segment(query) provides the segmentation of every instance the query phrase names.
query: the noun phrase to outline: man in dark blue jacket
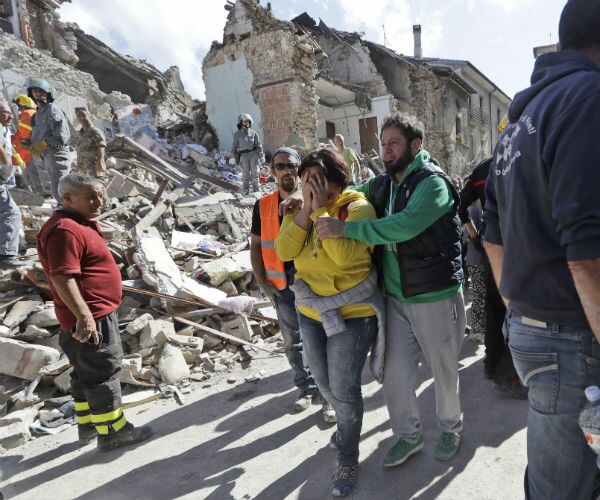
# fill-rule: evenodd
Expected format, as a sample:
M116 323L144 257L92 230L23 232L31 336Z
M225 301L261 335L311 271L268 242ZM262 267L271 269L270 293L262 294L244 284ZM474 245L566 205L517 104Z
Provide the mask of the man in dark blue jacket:
M600 152L600 1L594 0L569 0L562 13L559 28L559 52L544 54L537 59L529 88L517 94L509 110L509 122L497 146L486 187L485 246L502 294L508 304L509 344L519 377L529 388L528 445L528 464L525 481L526 497L530 499L590 499L599 481L595 454L588 447L576 420L585 400L584 387L600 384Z

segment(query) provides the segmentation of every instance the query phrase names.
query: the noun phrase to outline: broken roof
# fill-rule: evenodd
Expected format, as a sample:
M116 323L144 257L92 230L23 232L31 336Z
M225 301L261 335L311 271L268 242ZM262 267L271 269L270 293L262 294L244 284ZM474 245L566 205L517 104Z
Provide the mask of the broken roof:
M430 57L428 58L423 58L419 59L413 58L408 58L417 63L421 63L432 67L447 68L454 70L458 68L462 69L467 68L489 84L493 91L495 90L501 93L508 103L512 99L505 93L492 81L476 67L470 62L466 60L435 58ZM472 93L477 93L473 89Z

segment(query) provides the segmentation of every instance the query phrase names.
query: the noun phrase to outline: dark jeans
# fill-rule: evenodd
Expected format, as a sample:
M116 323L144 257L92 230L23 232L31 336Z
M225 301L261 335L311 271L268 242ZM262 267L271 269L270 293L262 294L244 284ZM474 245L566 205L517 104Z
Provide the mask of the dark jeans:
M102 335L98 345L93 344L92 340L82 343L72 337L72 331L60 331L59 338L59 343L73 367L71 375L71 390L75 401L87 401L93 414L101 414L117 409L121 406L121 390L119 375L123 355L116 311L101 319L97 324L97 331Z
M283 338L285 354L292 369L294 377L294 383L301 391L316 394L317 388L314 379L310 372L309 368L305 368L302 353L303 345L298 320L298 315L295 305L295 297L293 292L287 287L280 291L281 295L275 298L275 307L281 333Z
M578 415L585 402L584 389L590 385L600 385L600 347L591 330L554 324L532 326L535 322L509 311L508 318L509 342L516 368L521 381L529 388L529 409L527 427L527 454L528 462L525 480L525 491L527 500L588 500L597 496L600 476L596 463L596 455L589 447L578 424Z
M321 323L299 313L299 322L304 342L304 347L314 376L322 395L335 409L337 420L337 436L338 464L343 465L353 465L358 463L360 435L364 410L361 387L361 374L368 353L376 337L377 321L376 316L345 320L346 330L328 338Z

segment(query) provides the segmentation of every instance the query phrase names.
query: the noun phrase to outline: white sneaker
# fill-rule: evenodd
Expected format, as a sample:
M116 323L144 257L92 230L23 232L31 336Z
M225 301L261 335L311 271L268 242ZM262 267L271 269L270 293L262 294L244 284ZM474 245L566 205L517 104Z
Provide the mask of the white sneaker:
M322 406L321 412L323 420L326 423L336 423L337 421L336 414L333 408L329 403L325 402Z
M310 407L313 396L312 394L308 393L302 393L299 398L294 404L293 407L295 411L300 412L305 410L309 408Z

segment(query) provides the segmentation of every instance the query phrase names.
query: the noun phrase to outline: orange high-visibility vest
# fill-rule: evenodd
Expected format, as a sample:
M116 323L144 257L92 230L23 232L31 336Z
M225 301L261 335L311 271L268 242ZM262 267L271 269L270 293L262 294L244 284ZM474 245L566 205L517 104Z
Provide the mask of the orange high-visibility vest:
M261 250L267 279L279 289L284 289L287 285L287 281L283 262L277 255L275 251L275 240L280 228L280 223L278 210L279 206L279 194L276 190L275 192L265 196L259 200L261 224Z
M21 145L20 141L27 139L31 136L32 131L31 120L36 111L35 109L25 109L19 113L18 118L17 132L12 138L13 149L19 154L21 158L25 163L29 163L32 158L31 152L24 150Z

